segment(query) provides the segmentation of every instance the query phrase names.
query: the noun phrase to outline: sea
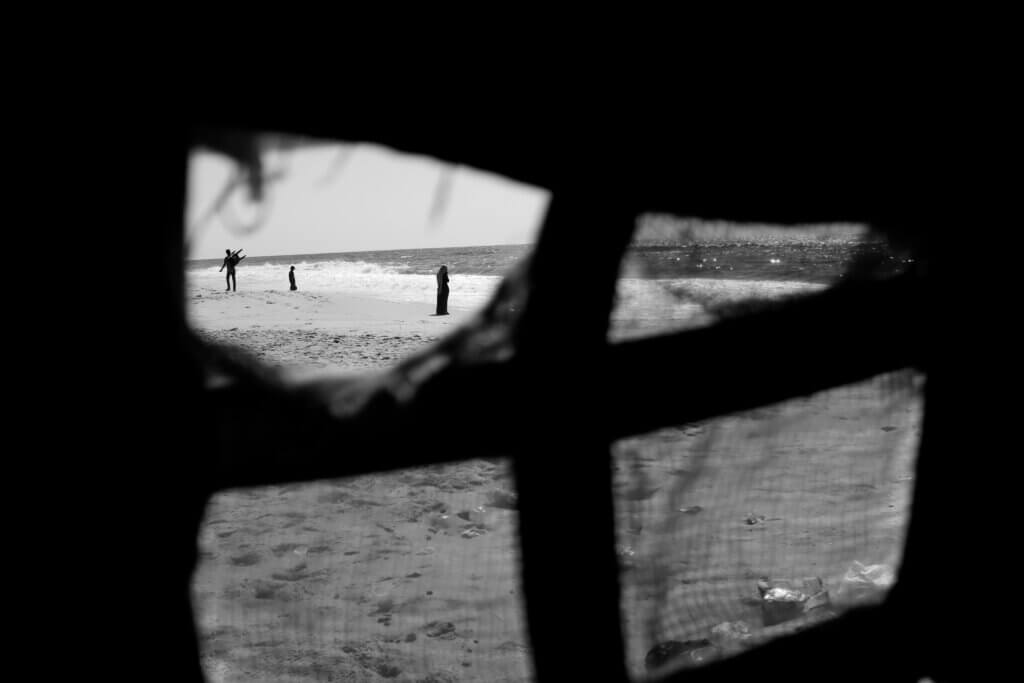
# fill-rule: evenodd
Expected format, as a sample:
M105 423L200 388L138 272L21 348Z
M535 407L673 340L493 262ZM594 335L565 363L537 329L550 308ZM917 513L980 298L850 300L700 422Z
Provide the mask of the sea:
M874 273L891 274L906 268L914 261L907 255L898 253L878 238L822 240L782 240L633 244L622 261L614 320L640 322L664 321L681 325L707 322L718 305L752 299L771 298L819 290L848 276L855 263L872 262ZM238 288L259 291L289 289L288 269L294 265L299 290L322 293L353 294L387 301L432 304L436 294L436 272L442 263L448 266L451 292L448 306L456 311L481 308L494 292L502 277L529 253L532 246L523 244L264 256L250 253L237 268ZM223 288L224 274L219 272L221 258L187 261L186 276L189 286L197 290ZM580 243L580 258L586 258L587 245ZM585 293L584 282L575 289Z

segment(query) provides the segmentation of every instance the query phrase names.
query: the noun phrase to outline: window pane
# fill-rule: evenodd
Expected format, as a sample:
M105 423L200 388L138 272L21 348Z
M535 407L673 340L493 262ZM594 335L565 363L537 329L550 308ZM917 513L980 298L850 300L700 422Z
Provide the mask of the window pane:
M690 666L735 653L835 615L856 604L883 598L900 564L922 413L920 375L906 370L770 406L620 440L613 446L618 548L623 581L622 601L630 671L638 676L658 666ZM615 340L707 325L727 314L742 314L745 305L818 291L850 277L886 277L912 266L913 260L857 226L751 226L646 216L624 263L610 337ZM680 362L708 362L699 358L686 358L682 348ZM750 340L749 354L758 354L757 340Z
M475 458L462 462L334 480L226 491L213 497L200 533L200 562L192 584L204 668L212 681L465 680L528 680L532 669L520 596L514 487L507 460ZM527 254L547 202L546 192L488 174L374 146L290 140L266 135L260 139L262 197L249 197L247 172L226 156L197 150L190 169L186 306L191 326L208 342L231 345L287 372L373 372L424 350L486 303L503 275ZM447 264L447 315L438 315L439 268ZM225 256L240 249L233 283L226 278Z
M816 292L850 277L878 277L897 273L913 265L913 256L892 247L861 224L832 224L791 226L752 225L644 214L639 220L636 232L623 260L610 332L611 339L628 339L661 332L707 326L737 306Z
M675 660L684 666L729 654L837 614L851 606L882 598L892 583L900 562L913 485L913 470L922 417L921 378L907 371L763 408L619 441L615 446L617 534L624 587L623 602L631 670L643 673L647 656L656 645L676 641L665 651L697 649Z

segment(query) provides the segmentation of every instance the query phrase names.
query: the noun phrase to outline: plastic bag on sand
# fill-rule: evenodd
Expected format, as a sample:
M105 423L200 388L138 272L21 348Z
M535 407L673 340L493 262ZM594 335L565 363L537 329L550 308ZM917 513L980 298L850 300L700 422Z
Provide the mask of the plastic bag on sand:
M894 568L888 564L865 565L858 561L854 561L843 577L834 595L837 601L849 603L877 598L895 582Z
M818 577L809 577L804 579L794 580L769 580L765 579L759 580L757 586L761 599L763 626L771 626L797 618L810 611L830 606L830 598L822 580Z

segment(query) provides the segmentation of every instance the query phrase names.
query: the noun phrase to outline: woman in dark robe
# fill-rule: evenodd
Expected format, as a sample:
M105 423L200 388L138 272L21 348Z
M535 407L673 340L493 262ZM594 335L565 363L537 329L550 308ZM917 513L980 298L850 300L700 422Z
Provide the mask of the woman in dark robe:
M289 272L290 290L293 291L297 290L297 287L295 279L294 270L296 269L292 265Z
M438 287L437 292L437 298L436 315L448 315L447 303L449 292L449 280L447 266L443 264L436 275Z

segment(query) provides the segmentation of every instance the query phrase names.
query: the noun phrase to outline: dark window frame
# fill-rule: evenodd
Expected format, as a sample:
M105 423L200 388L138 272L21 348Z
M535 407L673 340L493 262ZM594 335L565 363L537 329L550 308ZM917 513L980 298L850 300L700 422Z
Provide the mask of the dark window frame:
M821 680L826 669L830 680L860 680L871 673L895 680L913 680L922 675L956 675L970 669L967 659L939 645L952 643L929 619L936 611L931 598L942 584L927 567L941 556L942 542L930 521L937 512L936 492L955 475L944 456L966 436L946 421L963 405L954 395L960 375L954 366L930 347L928 334L936 330L936 282L943 283L942 259L933 258L928 276L827 293L828 305L814 310L791 307L762 315L791 315L785 336L794 339L822 322L815 314L841 311L834 323L850 323L848 336L837 335L835 341L852 349L873 350L875 363L836 366L832 376L809 371L774 394L745 392L741 401L710 401L671 418L680 422L762 404L913 364L927 371L925 426L919 451L918 478L900 580L884 605L851 612L835 621L771 643L736 658L672 677L679 680L730 680L744 676L786 675L789 680ZM720 192L695 192L700 199L688 213L684 203L669 201L677 189L669 186L622 189L594 174L571 178L558 171L531 173L530 153L508 153L507 164L480 152L473 142L454 136L449 143L437 132L396 136L374 126L286 125L270 120L251 129L289 130L323 138L375 140L406 151L433 153L545 186L553 190L552 212L539 241L529 280L535 288L557 287L548 267L576 245L570 237L578 221L595 220L609 226L588 272L604 285L573 314L576 336L558 341L559 349L573 348L580 363L566 375L566 385L577 389L594 385L585 368L604 365L612 368L611 389L627 390L630 375L614 371L629 364L641 367L653 348L674 343L722 345L757 319L743 319L671 339L642 340L612 352L603 341L614 273L639 210L671 211L728 218L791 222L823 218L869 222L896 237L922 241L922 231L903 205L852 201L848 195L818 197L794 210L791 196L737 203ZM560 553L561 541L547 536L536 522L542 514L545 491L565 477L555 452L516 459L517 483L523 487L523 580L537 676L541 680L615 680L625 676L618 610L617 566L610 540L613 534L608 444L615 435L604 431L586 445L596 465L584 481L573 475L599 524L583 536L573 561L591 563L596 582L580 593L609 596L593 620L584 620L585 633L569 633L546 617L550 598L566 590L540 571L534 558ZM165 374L179 394L205 404L198 359L204 352L189 335L183 309L183 231L180 224L184 179L179 177L157 210L163 218L158 241L164 246L161 328L179 340L176 375ZM540 381L552 369L542 336L522 340L526 376ZM156 158L182 173L193 136L174 138ZM186 539L198 526L202 503L218 485L197 487L189 515L178 521ZM562 312L537 307L532 328L541 329ZM912 628L933 638L931 647L920 647L901 638ZM652 428L638 410L628 434ZM851 655L850 642L870 648L872 657ZM946 615L974 615L969 606L949 606ZM880 313L889 336L871 335ZM195 558L194 552L179 564L186 577ZM529 382L512 388L518 397L529 391ZM200 425L202 435L215 433L217 424ZM187 610L171 609L182 618L177 621L185 629ZM570 419L583 420L587 410L575 410ZM181 412L158 420L165 424L186 414ZM186 657L198 654L193 642ZM551 448L566 444L556 437ZM664 424L665 414L650 420ZM700 188L714 187L715 177ZM552 428L551 422L533 429Z

